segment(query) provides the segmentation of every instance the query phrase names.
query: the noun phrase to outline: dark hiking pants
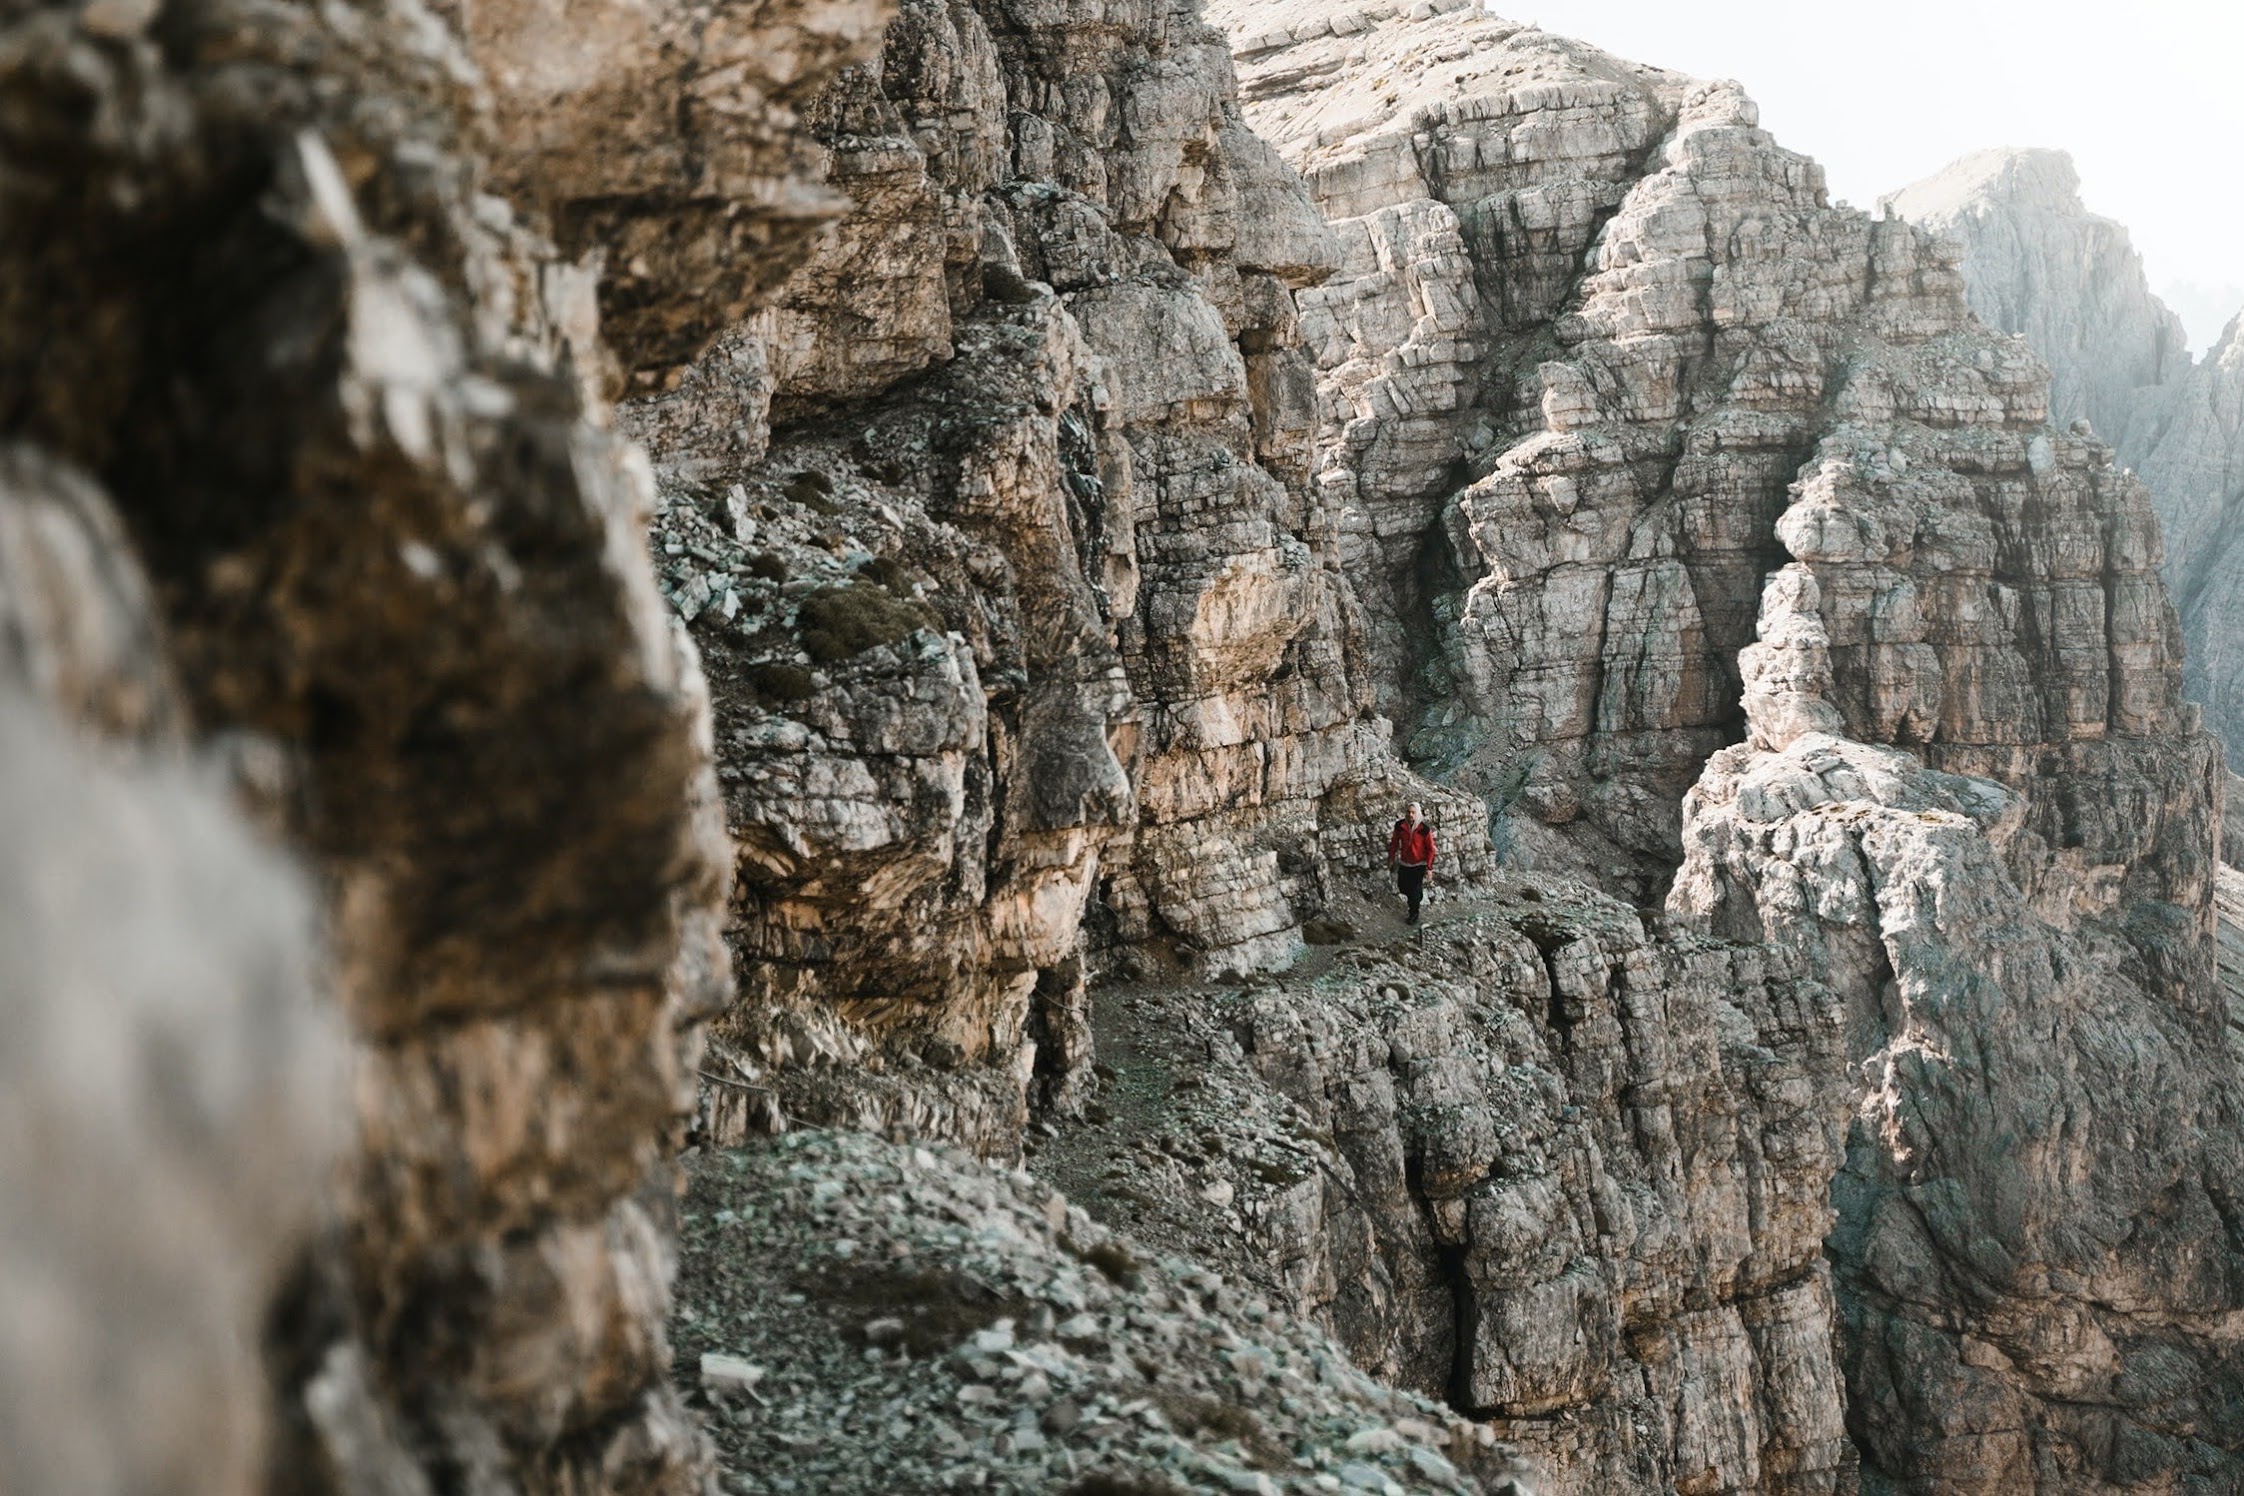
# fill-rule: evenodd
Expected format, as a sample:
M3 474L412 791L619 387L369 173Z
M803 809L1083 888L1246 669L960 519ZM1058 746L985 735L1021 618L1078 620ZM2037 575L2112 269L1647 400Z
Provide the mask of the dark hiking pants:
M1423 865L1401 864L1396 868L1398 889L1408 901L1408 921L1415 923L1418 919L1428 868Z

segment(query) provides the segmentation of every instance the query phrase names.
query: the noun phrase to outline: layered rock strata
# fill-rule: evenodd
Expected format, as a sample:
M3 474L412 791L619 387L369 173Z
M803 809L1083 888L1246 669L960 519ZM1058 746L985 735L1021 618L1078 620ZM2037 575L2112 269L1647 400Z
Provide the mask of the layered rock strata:
M666 617L645 558L646 465L606 427L594 263L572 262L493 187L522 163L496 150L494 97L454 33L421 8L177 3L16 8L0 25L0 594L0 663L76 729L83 767L60 766L9 696L7 882L40 873L7 946L11 1065L40 1072L10 1092L9 1286L81 1328L7 1343L10 1416L27 1418L25 1490L700 1491L708 1456L666 1380L667 1136L691 1103L694 1025L730 994L718 928L729 870L711 775L707 702L690 644ZM802 87L847 50L803 11ZM699 304L710 285L667 265L653 307ZM622 365L660 364L664 340L623 317ZM321 1045L310 1009L350 1031L348 1072ZM102 878L114 918L97 933L77 878ZM35 1184L83 1168L61 1199L23 1195L22 1163ZM624 205L655 238L674 201ZM168 756L209 763L198 786ZM313 1187L336 1146L333 1192Z
M1852 1423L1867 1489L2095 1489L2222 1478L2228 1389L2229 1163L2218 1147L2203 1175L2161 1140L2138 1161L2103 1139L2128 1136L2151 1074L2176 1077L2177 1131L2225 1127L2236 1085L2213 994L2210 939L2219 754L2181 699L2181 635L2161 584L2159 533L2146 491L2091 438L2050 430L2047 375L2023 344L1983 329L1968 309L1954 250L1910 226L1829 206L1814 165L1775 146L1735 86L1670 79L1478 14L1269 5L1226 8L1250 102L1344 232L1445 208L1463 225L1512 208L1516 180L1480 176L1643 141L1632 163L1584 171L1591 213L1539 345L1465 351L1439 387L1478 380L1493 439L1454 421L1456 472L1429 495L1455 592L1431 588L1422 626L1442 640L1453 700L1430 688L1408 744L1426 761L1516 807L1519 846L1654 896L1680 860L1669 913L1718 936L1792 951L1842 1016L1841 1091L1857 1105L1833 1242ZM1386 498L1427 482L1377 460L1380 433L1430 429L1362 375L1369 337L1322 358L1321 478L1372 527ZM1868 824L1887 811L1946 828L1954 843L1891 854L1821 848L1810 827ZM2008 1158L1998 1148L2056 1091L2099 1142ZM1423 272L1367 254L1355 307L1401 292L1432 318ZM2093 1322L2119 1351L2064 1360L2019 1326ZM2068 1237L2066 1192L2094 1179L2128 1226ZM1466 234L1461 270L1506 284L1509 241ZM2104 1246L2131 1231L2150 1243L2148 1272ZM1950 1216L1912 1238L1900 1223L1931 1198ZM1384 371L1432 390L1421 359L1395 358ZM1947 1038L1947 1022L2004 1029L2004 1040ZM1972 1163L1929 1152L1980 1138ZM2149 1365L2175 1370L2156 1392L2139 1381ZM1995 1012L2032 1014L2023 1038ZM1953 903L1952 929L1924 900Z
M2130 461L2144 395L2185 378L2192 364L2182 321L2152 293L2142 262L2124 225L2089 212L2081 200L2078 173L2068 153L2043 149L1992 149L1965 156L1931 177L1879 199L1879 209L1963 245L1967 294L1974 312L1991 327L2023 336L2052 372L2051 417L2061 427L2083 419Z
M2207 970L2203 906L2123 901L2107 912L2084 907L2083 888L2118 887L2120 873L2051 872L2025 800L1988 779L1943 774L1904 751L1849 740L1836 716L1756 709L1756 738L1711 763L1686 812L1690 852L1669 904L1680 920L1794 952L1840 1004L1859 1081L1830 1247L1843 1314L1849 1427L1864 1458L1864 1490L1967 1492L2218 1488L2234 1481L2238 1237L2229 1224L2243 1167L2234 1122L2244 1097L2223 1003ZM1823 627L1799 576L1777 578L1752 672L1814 699ZM2194 865L2163 864L2166 876L2209 877L2210 836Z
M1391 411L1393 380L1425 380L1417 359L1396 357L1390 381L1363 382L1378 336L1326 344L1320 480L1375 529L1389 493L1421 492L1418 546L1443 549L1453 590L1431 595L1421 631L1443 640L1445 691L1428 696L1409 746L1428 763L1516 808L1523 848L1597 868L1611 885L1654 895L1679 854L1677 804L1709 753L1742 735L1738 657L1751 639L1763 579L1787 554L1776 525L1796 484L1831 483L1839 450L1870 475L1895 463L1934 463L1912 481L1951 488L1998 486L1980 506L2000 521L2023 613L1997 627L1974 671L2009 675L1997 697L2131 655L2156 626L2128 596L2149 598L2141 535L2119 537L2118 636L2104 648L2100 541L2116 475L2097 475L2095 451L2046 432L2047 388L2031 355L1973 321L1950 252L1907 227L1829 205L1817 166L1775 145L1735 86L1679 80L1477 13L1367 9L1338 16L1279 2L1221 10L1240 49L1250 118L1268 124L1344 232L1376 238L1398 214L1485 224L1447 274L1452 300L1471 271L1483 306L1527 306L1538 341L1453 347L1485 407L1451 421L1445 481L1440 451L1404 470L1359 456L1424 426L1425 399ZM1908 708L1892 695L1872 734L2016 780L2048 744L2069 755L2070 718L2101 719L2100 704L1982 700L1968 687ZM1929 636L1897 617L1843 641L1869 681ZM1350 308L1390 295L1398 273L1370 256ZM1885 433L1918 428L1951 435L1885 456ZM2038 519L2047 489L2080 518ZM1973 572L1997 562L1989 552L1955 559ZM1523 212L1543 236L1506 229Z
M2187 651L2185 686L2191 698L2204 703L2208 725L2230 745L2232 757L2244 758L2244 553L2237 549L2240 518L2244 518L2244 320L2238 320L2186 377L2171 385L2144 416L2124 452L2157 498L2170 555L2167 577L2181 615Z
M2121 226L2086 210L2070 159L2058 151L1984 151L1883 200L1884 207L1962 245L1964 274L1973 308L1991 325L2022 335L2053 372L2053 417L2060 423L2084 417L2150 487L2167 540L2167 580L2180 612L2186 649L2185 689L2206 708L2208 725L2234 749L2244 741L2244 570L2232 550L2233 522L2244 482L2244 358L2233 326L2201 362L2191 363L2178 318L2149 291L2144 268Z
M1331 243L1292 175L1239 119L1226 47L1190 6L1147 2L1088 29L1067 16L914 0L889 28L878 60L846 75L810 111L830 182L857 205L759 317L733 330L668 393L627 408L664 474L657 544L674 607L694 625L715 680L728 816L741 848L735 926L744 1000L729 1025L715 1136L791 1114L1015 1147L1030 1089L1067 1105L1087 1057L1085 962L1161 946L1197 968L1251 970L1287 963L1330 896L1335 862L1371 859L1401 799L1429 800L1459 872L1485 866L1485 814L1401 770L1372 702L1362 633L1331 508L1309 485L1314 387L1292 293L1331 268Z
M1566 881L1505 877L1489 899L1437 907L1433 924L1410 938L1373 917L1324 972L1210 990L1123 989L1102 999L1099 1125L1063 1127L1031 1166L1143 1239L1184 1248L1331 1328L1359 1365L1471 1412L1530 1460L1536 1492L1829 1492L1853 1488L1825 1242L1847 1098L1839 1019L1826 991L1765 948L1658 936L1624 905Z

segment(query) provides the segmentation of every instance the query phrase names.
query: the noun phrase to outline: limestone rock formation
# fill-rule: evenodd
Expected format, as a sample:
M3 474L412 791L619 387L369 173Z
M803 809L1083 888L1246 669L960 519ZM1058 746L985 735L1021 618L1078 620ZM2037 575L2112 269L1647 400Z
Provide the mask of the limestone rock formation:
M2078 174L2069 155L2057 150L2004 148L1967 154L1937 174L1880 199L1879 208L1963 245L1963 269L1972 310L1991 327L2022 335L2052 371L2051 419L2061 427L2086 418L2099 436L2132 462L2143 395L2184 378L2191 365L2187 337L2179 318L2155 296L2125 226L2089 212L2081 200Z
M2117 635L2105 649L2085 583L2103 554L2084 536L2115 503L2140 525L2133 501L2106 496L2095 450L2046 432L2047 388L2031 355L1972 320L1951 252L1906 227L1828 205L1819 168L1774 144L1734 85L1691 83L1468 10L1366 8L1334 15L1275 0L1220 10L1240 47L1250 119L1268 124L1342 227L1374 236L1399 214L1464 225L1447 299L1472 275L1483 330L1524 311L1527 337L1451 347L1478 407L1433 422L1423 359L1397 357L1393 376L1364 383L1365 354L1346 338L1319 347L1325 405L1320 484L1375 530L1395 493L1418 493L1416 532L1391 544L1390 556L1431 555L1416 632L1441 640L1441 672L1422 672L1411 753L1523 813L1511 818L1527 849L1597 870L1607 884L1654 897L1680 854L1676 808L1709 753L1742 735L1740 656L1752 637L1763 579L1787 554L1777 529L1793 488L1924 463L1910 481L1934 491L1991 481L2007 491L1990 513L2038 512L2044 490L2081 515L2031 535L2019 621L1994 624L1987 641L2012 684L1983 701L1976 684L1924 689L1913 705L1882 683L1931 636L1904 616L1920 582L1877 603L1834 642L1866 675L1844 689L1885 698L1870 733L2011 778L2042 744L2068 741L2067 718L2103 716L2094 689L2070 706L2001 699L2042 678L2052 648L2092 673L2161 645L2140 533L2117 538ZM1373 256L1351 306L1410 280ZM1415 448L1440 435L1406 470L1379 458L1385 440ZM1894 430L1949 434L1904 450L1880 446ZM1416 270L1415 308L1430 338L1439 320ZM2065 634L2046 644L2033 616Z
M254 839L213 786L178 763L125 766L80 758L50 706L3 686L0 693L0 1049L0 1435L0 1484L13 1491L244 1493L259 1487L270 1424L256 1329L292 1266L292 1253L319 1223L321 1184L344 1138L330 1099L344 1075L338 1024L310 1001L311 901L293 869ZM0 612L16 598L0 583Z
M1486 862L1485 814L1403 771L1372 705L1362 633L1331 508L1309 486L1314 387L1292 293L1331 269L1331 242L1291 172L1240 122L1225 44L1190 5L1145 0L1088 29L1067 15L911 0L888 29L878 61L847 73L809 112L831 182L857 205L757 317L727 335L668 392L627 406L665 486L656 542L674 608L692 623L713 676L728 818L741 849L735 929L743 989L720 1064L739 1088L712 1092L714 1137L777 1120L761 1093L798 1118L913 1129L1010 1152L1030 1089L1067 1105L1086 1063L1086 965L1163 944L1205 969L1257 970L1287 963L1330 896L1334 863L1367 857L1401 798L1433 801L1455 866L1472 873Z
M1616 901L1562 880L1505 878L1486 904L1449 905L1414 939L1368 935L1322 973L1194 992L1133 988L1102 999L1100 1123L1064 1126L1031 1166L1145 1240L1178 1244L1332 1328L1358 1364L1482 1418L1532 1463L1538 1493L1757 1491L1800 1494L1852 1489L1824 1241L1847 1101L1838 1017L1825 991L1762 947L1663 938Z
M1954 249L1911 226L1829 206L1815 165L1776 146L1736 87L1659 75L1470 10L1324 9L1274 0L1219 10L1239 50L1249 119L1268 128L1343 232L1363 233L1359 290L1328 282L1339 328L1381 304L1408 310L1423 353L1370 365L1398 315L1320 344L1320 481L1365 530L1394 530L1366 596L1414 562L1416 632L1440 640L1440 674L1417 664L1396 692L1412 755L1509 805L1518 848L1655 898L1684 926L1792 953L1840 1016L1840 1093L1855 1109L1833 1240L1851 1423L1866 1489L2079 1490L2226 1478L2229 1276L2240 1250L2221 1209L2233 1179L2220 1149L2198 1177L2178 1138L2225 1125L2238 1082L2210 994L2219 754L2181 699L2182 650L2147 492L2092 439L2051 430L2047 374L2022 343L1984 329L1968 309ZM2067 1191L2112 1170L2112 1207L2154 1246L2144 1273L2092 1231L2058 1252L2026 1222L2067 1221ZM2100 1141L2135 1127L2147 1078L2117 1035L2139 1028L2184 1120L2138 1161ZM1827 838L1885 810L1953 839L1887 864ZM2015 1158L1996 1150L2058 1089L2098 1144ZM2059 1361L2016 1325L2093 1321L2121 1281L2111 1357ZM1502 339L1511 288L1541 289L1516 224L1544 225L1561 257L1531 337ZM1998 1011L2049 1015L1984 1063L1909 1005L2003 1028ZM1949 1207L1939 1228L1909 1238L1901 1225L1925 1190ZM1972 1164L1927 1158L1928 1136L1984 1139ZM1802 782L1803 756L1858 766L1839 786ZM1956 901L1956 929L1899 912L1936 896ZM1401 254L1389 226L1456 223L1453 241L1422 234ZM2152 1363L2175 1371L2156 1393L2133 1382ZM2214 1265L2185 1279L2166 1250ZM1982 954L1998 929L2016 958Z
M697 1496L715 1484L971 1478L1141 1480L1240 1490L1503 1489L1502 1434L1550 1492L2119 1492L2233 1485L2244 1286L2230 963L2216 949L2220 757L2188 706L2149 498L2099 443L2052 430L2042 367L1971 318L1953 251L1909 225L1837 209L1736 88L1647 69L1444 0L1396 7L1127 0L1100 13L963 0L615 3L85 0L0 18L0 1063L9 1152L0 1158L0 1469L12 1487L435 1496ZM682 1379L666 1338L681 1133L725 1143L814 1121L939 1138L1083 1178L1082 1201L1213 1258L1268 1302L1110 1236L1031 1180L865 1137L797 1136L696 1155ZM1400 799L1427 801L1445 850L1434 924L1405 944L1364 912L1386 822ZM878 1408L893 1460L804 1434L806 1411ZM2197 444L2234 414L2212 385L2157 429ZM1602 882L1492 875L1496 845ZM800 1358L758 1402L757 1338Z
M2157 499L2167 539L2168 581L2180 610L2188 654L2184 683L2191 698L2204 704L2208 723L2231 747L2232 756L2244 760L2244 553L2236 548L2240 519L2244 519L2244 319L2232 322L2219 343L2187 375L2166 390L2124 451Z
M2207 913L2148 902L2107 913L2083 907L2082 888L2119 883L2051 870L2022 799L1988 780L1939 773L1912 755L1757 711L1755 742L1716 756L1686 811L1691 850L1669 904L1679 919L1795 952L1838 1004L1859 1082L1829 1244L1842 1316L1849 1427L1864 1461L1863 1489L1971 1492L2218 1488L2234 1480L2237 1241L2228 1224L2244 1169L2235 1131L2244 1085L2204 958ZM1821 641L1793 576L1774 580L1764 630L1762 673L1811 690Z
M2122 227L2085 209L2070 160L2059 151L1984 151L1883 200L1885 207L1963 245L1962 268L1973 307L1990 325L2022 335L2053 372L2053 418L2060 424L2083 417L2148 484L2165 531L2170 586L2179 609L2187 654L2185 690L2206 708L2208 725L2234 750L2244 746L2244 567L2231 550L2235 512L2244 483L2244 363L2234 326L2201 362L2190 362L2177 317L2150 293L2143 268Z
M605 425L590 265L566 261L485 172L492 102L455 34L420 7L174 2L14 8L0 38L0 668L79 734L75 769L9 712L7 882L36 931L8 938L10 1051L9 1283L75 1329L10 1316L10 1416L37 1420L24 1489L698 1492L707 1452L666 1382L666 1137L691 1102L693 1025L730 991L717 929L728 873L711 774L706 702L690 645L665 616L644 555L645 463ZM349 1027L348 1077L292 1025L309 1006ZM88 1176L27 1200L17 1169ZM101 878L112 924L93 934L95 892L71 880ZM356 1136L318 1189L346 1120Z

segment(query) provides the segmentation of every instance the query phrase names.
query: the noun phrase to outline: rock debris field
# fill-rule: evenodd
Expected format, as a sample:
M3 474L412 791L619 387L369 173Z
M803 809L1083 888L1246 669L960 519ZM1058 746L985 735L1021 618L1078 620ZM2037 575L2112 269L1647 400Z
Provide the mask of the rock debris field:
M1150 1258L1025 1172L940 1151L835 1132L801 1132L690 1158L675 1331L679 1380L706 1406L731 1493L1004 1491L1139 1496L1176 1492L1524 1493L1516 1471L1483 1429L1363 1375L1329 1339L1189 1262Z

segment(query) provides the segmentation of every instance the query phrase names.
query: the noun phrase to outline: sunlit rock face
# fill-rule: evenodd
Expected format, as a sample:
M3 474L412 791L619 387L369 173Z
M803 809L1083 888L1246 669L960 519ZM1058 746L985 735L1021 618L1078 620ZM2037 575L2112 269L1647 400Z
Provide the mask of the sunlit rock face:
M1009 1151L1031 1089L1067 1105L1086 1062L1085 960L1141 962L1152 944L1203 970L1261 970L1293 959L1342 862L1376 869L1386 824L1411 795L1433 802L1456 870L1485 866L1486 816L1470 796L1436 791L1399 768L1372 697L1363 619L1344 580L1336 512L1310 484L1316 388L1293 295L1329 274L1339 254L1292 172L1242 122L1224 40L1188 6L1127 6L1094 28L1072 13L912 3L890 25L877 60L848 73L805 112L851 212L775 296L664 393L626 407L663 475L657 557L711 664L728 815L742 851L736 925L743 1000L726 1030L738 1082L783 1071L779 1104L732 1092L720 1135L781 1104L794 1115L927 1129Z
M1307 294L1333 302L1335 336L1319 345L1324 432L1319 477L1363 528L1392 537L1355 569L1363 596L1418 594L1411 634L1440 641L1440 655L1398 685L1412 755L1516 808L1509 829L1527 849L1655 895L1679 853L1677 806L1708 754L1743 735L1739 655L1752 638L1763 578L1788 554L1777 527L1796 486L1838 482L1837 455L1866 476L1915 461L1912 485L2004 487L1986 507L2002 528L2053 493L2082 519L2028 517L2019 541L2040 553L2015 589L2028 613L1986 624L1972 649L2016 656L2012 676L2086 670L2163 645L2142 594L2148 532L2096 539L2119 479L2047 431L2047 385L2031 355L1972 319L1951 251L1904 227L1829 204L1818 167L1774 143L1736 88L1664 75L1475 11L1347 11L1271 4L1219 10L1239 49L1248 111L1303 170L1324 211L1366 248L1355 275ZM1843 690L1881 721L1864 730L2014 780L2043 745L2069 745L2100 704L1988 700L1979 659L1908 707L1895 662L1926 640L1895 593L1874 630L1859 604L1835 645ZM1381 247L1405 221L1457 225L1453 242L1417 235L1412 256ZM1441 346L1446 362L1386 350L1403 326ZM2106 554L2118 556L2116 622L2099 621ZM1983 547L1961 567L1987 575L1995 554Z
M2223 1142L2201 1176L2180 1140L2233 1114L2236 1082L2209 965L2219 753L2182 700L2182 647L2148 492L2092 436L2051 429L2048 374L2029 349L1974 318L1953 245L1830 203L1815 165L1778 147L1736 88L1660 75L1479 11L1267 4L1219 7L1238 54L1248 115L1296 166L1357 257L1303 301L1333 309L1320 354L1319 480L1366 542L1347 561L1359 591L1437 648L1381 664L1412 757L1506 806L1509 849L1655 899L1684 927L1790 952L1842 1025L1838 1082L1855 1107L1831 1240L1849 1415L1865 1489L2098 1489L2223 1477L2214 1426L2233 1383L2225 1325L2237 1252L2222 1211L2235 1175ZM2050 1108L2086 1119L2095 1143L2013 1148ZM2155 1074L2176 1076L2175 1130L2147 1141L2138 1123ZM2035 1338L2059 1320L2128 1350L2063 1358ZM2163 1242L2143 1271L2115 1244L2132 1230ZM2068 1195L2088 1187L2107 1197L2077 1216ZM2151 1392L2143 1367L2189 1367ZM2130 1227L2078 1226L2106 1205Z
M2147 495L2091 436L2053 431L2041 365L1970 316L1953 248L1826 202L1819 171L1760 131L1747 98L1459 7L1168 6L437 4L101 3L0 20L0 880L4 1107L42 1149L0 1157L5 1302L67 1309L0 1328L0 1470L26 1489L682 1495L710 1488L713 1458L668 1373L673 1146L813 1121L1019 1150L1026 1121L1093 1102L1091 978L1139 978L1200 1088L1205 1243L1380 1374L1498 1424L1553 1492L2221 1490L2236 1478L2238 1082L2213 957L2220 760L2190 708ZM1403 800L1425 801L1465 908L1415 942L1281 976L1380 861ZM2226 421L2220 395L2159 408L2173 433Z

